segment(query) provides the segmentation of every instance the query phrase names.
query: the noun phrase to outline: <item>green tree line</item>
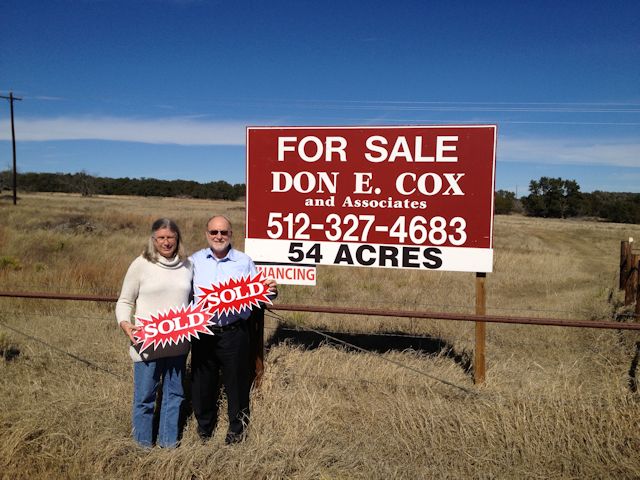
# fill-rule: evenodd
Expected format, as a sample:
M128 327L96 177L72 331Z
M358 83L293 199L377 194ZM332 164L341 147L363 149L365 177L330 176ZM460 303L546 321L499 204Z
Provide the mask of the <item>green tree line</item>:
M580 192L580 187L576 181L559 178L542 177L538 180L532 180L529 185L529 195L517 199L513 192L498 190L495 196L495 212L499 214L508 214L517 210L530 216L552 218L592 217L618 223L640 223L640 194L597 191L586 193Z
M219 181L204 183L185 180L162 180L151 178L117 178L97 177L82 172L73 174L53 173L19 173L17 178L18 188L23 191L80 193L85 196L98 195L125 195L175 197L188 197L202 199L213 199L236 200L245 196L246 191L245 184L236 184L232 185L225 181ZM12 185L12 172L3 170L0 174L0 186L4 189L10 189Z
M567 180L560 178L542 177L538 180L531 180L529 187L529 195L518 198L512 191L498 190L495 195L494 210L498 215L519 212L530 216L554 218L593 217L619 223L640 223L640 194L596 191L584 194L575 180ZM86 196L95 194L176 197L186 197L204 199L238 200L246 195L246 184L236 184L232 185L225 181L202 183L185 180L161 180L150 178L112 178L92 176L84 172L71 174L55 173L18 173L19 190L26 191L79 193ZM0 189L9 190L12 184L12 173L8 170L0 172Z

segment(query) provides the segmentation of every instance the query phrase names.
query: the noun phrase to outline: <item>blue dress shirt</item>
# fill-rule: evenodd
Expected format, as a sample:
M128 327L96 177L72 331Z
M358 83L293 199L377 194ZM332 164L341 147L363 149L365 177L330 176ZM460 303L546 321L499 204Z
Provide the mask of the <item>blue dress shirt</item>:
M257 270L255 265L249 256L231 247L224 258L218 259L209 247L196 252L191 255L190 259L193 265L193 291L194 297L202 293L200 287L210 288L212 284L218 284L230 279L238 279L249 274L253 276L257 275ZM252 310L248 309L238 314L225 314L221 316L215 321L215 325L220 326L228 325L240 320L245 320L249 318Z

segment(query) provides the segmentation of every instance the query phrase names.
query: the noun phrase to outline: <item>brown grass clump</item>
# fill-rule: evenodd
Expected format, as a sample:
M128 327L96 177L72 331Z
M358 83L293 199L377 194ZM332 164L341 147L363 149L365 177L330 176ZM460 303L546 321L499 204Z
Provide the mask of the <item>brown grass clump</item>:
M473 353L473 325L467 323L300 313L274 314L267 318L267 338L286 322L290 328L341 330L361 335L390 332L424 336L427 349L397 347L388 339L390 351L366 353L324 343L305 350L292 334L290 340L270 345L262 388L254 394L248 441L231 447L224 445L224 419L213 439L204 445L197 437L193 419L189 417L179 449L139 449L130 437L131 369L124 338L115 323L112 304L0 298L0 397L0 478L143 478L188 479L227 478L380 478L640 478L640 397L628 387L638 334L632 332L510 325L487 325L487 383L476 387L464 361ZM129 262L142 250L151 221L160 216L173 217L182 228L189 252L204 246L204 223L213 212L231 215L236 238L244 231L244 204L237 202L212 202L197 200L32 194L22 196L18 206L0 203L0 289L116 295ZM620 239L640 238L638 226L497 216L495 222L495 271L487 276L487 311L492 314L611 320L621 301L616 285ZM319 267L317 288L282 286L278 302L431 311L474 312L473 274Z

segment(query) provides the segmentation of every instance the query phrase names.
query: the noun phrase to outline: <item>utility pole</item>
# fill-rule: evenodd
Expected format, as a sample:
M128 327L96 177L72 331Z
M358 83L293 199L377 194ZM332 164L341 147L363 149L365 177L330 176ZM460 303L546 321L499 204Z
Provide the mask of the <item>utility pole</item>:
M8 97L0 95L0 98L8 99L10 103L11 128L12 136L13 162L13 204L17 206L17 175L16 152L15 132L14 123L14 111L13 106L14 100L22 101L22 98L14 97L12 92L10 92Z

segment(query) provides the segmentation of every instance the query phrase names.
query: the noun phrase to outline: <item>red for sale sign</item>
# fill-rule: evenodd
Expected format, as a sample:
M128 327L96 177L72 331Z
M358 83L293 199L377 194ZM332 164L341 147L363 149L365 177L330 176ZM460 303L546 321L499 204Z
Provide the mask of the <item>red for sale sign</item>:
M247 132L247 207L245 251L257 262L334 265L481 272L491 272L493 263L493 213L496 137L496 125L468 125L464 126L272 127L248 127Z

